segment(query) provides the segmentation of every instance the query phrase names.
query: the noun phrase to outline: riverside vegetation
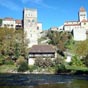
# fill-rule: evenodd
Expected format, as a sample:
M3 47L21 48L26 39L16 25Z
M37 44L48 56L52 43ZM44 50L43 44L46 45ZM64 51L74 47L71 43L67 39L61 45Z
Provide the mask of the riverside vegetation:
M5 28L0 28L0 72L4 73L11 72L23 72L27 71L32 72L42 72L42 73L46 72L55 74L60 73L69 73L73 74L78 73L88 73L88 40L87 40L80 42L76 42L73 40L72 33L64 32L62 32L48 31L47 34L40 39L39 40L40 42L46 39L48 40L47 42L48 44L52 44L55 48L57 52L57 58L53 61L52 62L51 58L47 58L44 60L40 57L36 58L34 66L28 66L27 60L28 58L28 53L30 49L27 48L28 40L25 39L26 33L25 35L22 29L17 30ZM72 59L70 63L65 62L66 58L66 53L70 53L72 55Z

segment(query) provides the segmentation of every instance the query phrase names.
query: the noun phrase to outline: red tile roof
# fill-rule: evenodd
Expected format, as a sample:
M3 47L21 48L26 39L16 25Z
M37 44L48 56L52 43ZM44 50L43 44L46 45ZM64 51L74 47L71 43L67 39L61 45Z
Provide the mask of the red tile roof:
M16 20L14 21L18 24L22 24L22 20Z
M80 22L88 22L88 20L84 19Z
M63 26L80 26L80 24L66 24Z
M14 21L14 19L9 17L7 17L2 20L13 21Z
M53 53L55 52L55 49L50 45L36 45L32 46L32 47L29 52L30 53L50 53L48 52Z

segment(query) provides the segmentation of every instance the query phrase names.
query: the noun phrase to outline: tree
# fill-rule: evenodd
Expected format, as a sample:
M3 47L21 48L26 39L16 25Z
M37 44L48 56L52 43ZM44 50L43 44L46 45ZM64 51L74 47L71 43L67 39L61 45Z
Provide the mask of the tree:
M88 68L88 55L87 53L86 57L83 58L84 63Z
M24 72L28 70L29 68L27 63L26 62L22 62L19 66L18 68L18 72Z
M16 62L17 65L19 65L24 62L26 62L25 58L23 56L19 56L19 57Z
M20 56L19 57L16 62L16 63L18 67L18 72L24 72L28 70L29 69L28 64L24 57Z
M0 19L0 27L2 24L2 19Z
M58 32L53 31L49 31L47 35L47 36L50 40L50 42L48 43L55 45L57 45L59 41L60 36Z
M74 66L78 67L76 66L80 67L84 67L86 65L84 65L82 60L81 62L81 59L76 56L73 56L72 60L70 65L73 66Z
M67 42L69 42L72 38L72 37L71 33L65 32L61 32L53 31L49 31L47 35L48 38L50 39L49 44L52 44L56 46L56 48L57 48L61 51L65 51L67 47L65 46Z
M88 40L86 40L84 41L78 42L75 46L75 54L76 54L80 56L85 57L88 53Z
M24 34L23 30L17 30L6 28L0 28L0 54L3 55L9 55L10 57L15 56L13 57L17 59L20 55L21 55L25 57L27 56L28 52L28 45L27 47L28 43L26 40L25 34Z

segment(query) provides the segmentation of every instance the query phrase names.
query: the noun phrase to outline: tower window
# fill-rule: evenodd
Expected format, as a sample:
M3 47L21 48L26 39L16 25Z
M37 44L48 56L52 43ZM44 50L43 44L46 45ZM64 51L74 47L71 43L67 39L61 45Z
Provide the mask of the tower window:
M30 36L32 37L32 33Z
M39 30L39 27L37 27L37 30Z
M27 21L30 22L30 20Z
M35 22L33 19L32 22Z

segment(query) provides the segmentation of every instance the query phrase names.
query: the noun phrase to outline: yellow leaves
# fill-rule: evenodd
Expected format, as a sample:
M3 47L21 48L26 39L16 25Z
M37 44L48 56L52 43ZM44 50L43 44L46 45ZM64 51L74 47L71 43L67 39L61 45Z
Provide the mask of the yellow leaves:
M24 48L24 40L25 36L24 38L24 32L21 30L17 30L6 28L0 28L0 52L2 50L6 51L6 54L10 52L7 51L10 51L12 48L14 52L16 47L15 46L17 43L19 45L18 49L19 48L21 52L22 48ZM27 45L27 44L26 43L26 45ZM26 47L27 49L27 46Z
M84 41L83 41L76 44L75 50L76 54L81 55L79 56L84 56L88 54L88 40Z
M16 62L17 64L18 65L19 65L27 60L23 59L25 58L21 56L20 55Z

